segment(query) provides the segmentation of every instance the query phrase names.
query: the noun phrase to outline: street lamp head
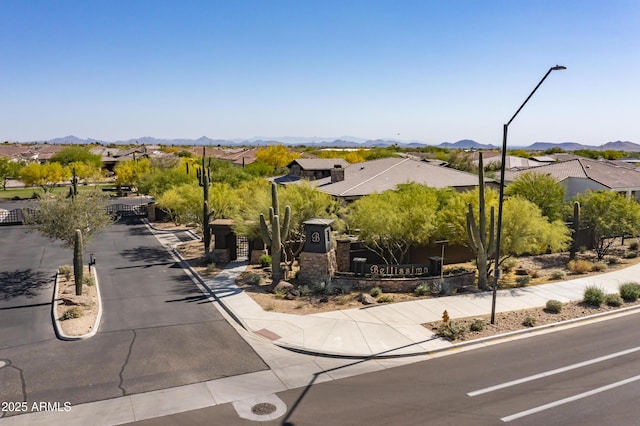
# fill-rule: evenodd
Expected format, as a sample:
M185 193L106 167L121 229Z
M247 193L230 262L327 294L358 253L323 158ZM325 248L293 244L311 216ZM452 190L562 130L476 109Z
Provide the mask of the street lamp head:
M567 68L564 66L557 65L553 67L550 69L554 71L557 70L564 70Z

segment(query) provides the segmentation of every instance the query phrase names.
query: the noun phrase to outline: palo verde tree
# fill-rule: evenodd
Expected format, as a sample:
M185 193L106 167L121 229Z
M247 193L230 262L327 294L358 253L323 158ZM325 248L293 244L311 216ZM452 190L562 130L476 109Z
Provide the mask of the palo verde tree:
M20 173L20 178L26 186L38 186L46 193L51 192L56 184L67 179L70 172L59 163L53 162L44 164L31 163L21 168Z
M616 239L628 234L637 235L640 230L640 205L634 200L612 191L587 191L575 197L580 206L580 221L582 226L586 226L593 236L593 242L598 260L603 259Z
M17 178L21 167L20 163L12 161L7 157L0 157L0 179L2 182L2 186L3 190L6 190L7 182L10 178Z
M528 171L519 175L516 179L505 188L505 194L510 195L519 196L532 202L538 206L543 214L552 222L563 218L565 187L561 184L553 177L549 175L532 171Z
M541 210L533 203L520 197L514 196L506 198L504 202L501 244L501 257L497 263L501 264L509 257L526 253L537 254L549 251L554 252L565 250L571 242L571 233L567 226L561 221L549 222L548 218L542 215ZM469 235L467 229L467 223L469 204L472 205L474 217L479 217L479 188L462 193L451 193L439 213L440 238L448 239L451 244L469 245ZM491 189L485 189L485 209L498 206L498 192ZM493 272L493 262L488 262L486 271L478 269L478 274L485 273L487 279ZM490 224L491 218L485 212L486 221Z
M38 210L31 214L26 214L26 223L32 230L38 232L47 238L61 241L64 247L74 249L74 275L76 279L76 295L82 295L82 257L83 243L87 243L94 237L112 223L113 219L107 211L108 199L98 192L85 192L76 194L72 199L65 198L64 194L46 196L41 199Z
M388 264L400 264L409 261L409 250L412 245L426 244L433 239L437 232L437 214L439 207L439 199L438 190L415 183L399 184L396 190L391 190L365 196L352 203L347 209L347 222L351 230L359 229L359 237L367 249L375 253Z
M290 162L299 157L298 152L293 152L283 145L271 145L257 150L256 155L256 159L272 166L274 173L278 173Z

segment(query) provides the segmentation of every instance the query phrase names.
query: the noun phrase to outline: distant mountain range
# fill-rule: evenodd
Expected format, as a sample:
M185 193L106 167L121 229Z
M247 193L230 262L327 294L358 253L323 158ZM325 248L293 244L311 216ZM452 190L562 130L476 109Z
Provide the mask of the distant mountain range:
M343 136L338 138L318 137L257 137L249 139L213 139L203 136L197 139L159 139L152 137L143 137L135 139L121 140L113 142L103 141L91 138L83 139L70 135L65 137L51 139L47 143L56 144L88 144L93 143L127 145L174 145L227 146L263 146L277 144L313 146L331 148L331 147L358 148L386 147L394 145L405 148L419 148L431 145L415 141L401 141L389 139L380 139L370 140L349 136ZM526 147L520 147L510 146L510 148L520 148L533 151L543 151L554 148L560 148L566 151L572 151L584 149L601 150L613 150L633 152L640 152L640 144L626 141L616 141L597 146L593 146L572 142L557 143L543 142L538 142ZM487 150L500 148L490 144L482 144L472 140L466 139L454 143L444 142L435 146L452 149L482 149Z

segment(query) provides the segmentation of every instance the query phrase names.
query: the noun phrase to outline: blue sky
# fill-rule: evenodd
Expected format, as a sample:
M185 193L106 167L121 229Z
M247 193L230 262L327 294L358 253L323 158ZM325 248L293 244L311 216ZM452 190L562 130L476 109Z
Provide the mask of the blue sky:
M596 145L621 139L640 143L640 1L622 0L389 1L241 1L73 1L1 0L0 9L0 140L21 141L45 140L68 135L111 141L151 136L158 138L241 138L282 136L392 138L436 144L466 139L501 145L503 124L507 122L549 68L559 63L568 69L552 73L509 127L509 145L527 145L537 141L572 142Z

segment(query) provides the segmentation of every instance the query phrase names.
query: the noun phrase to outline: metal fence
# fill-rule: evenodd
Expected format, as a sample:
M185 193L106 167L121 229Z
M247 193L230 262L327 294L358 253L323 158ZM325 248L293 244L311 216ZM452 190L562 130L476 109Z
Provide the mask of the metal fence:
M136 205L118 204L112 204L107 207L107 212L118 217L148 217L148 206L145 204Z
M35 210L30 208L23 208L25 209L0 210L0 225L20 225L24 223L25 214L26 215L32 214Z
M119 218L126 217L134 217L143 218L148 216L148 207L146 204L136 205L115 204L107 206L107 212ZM29 215L36 211L36 209L28 208L23 209L3 210L0 209L0 226L19 225L24 224L25 215Z

